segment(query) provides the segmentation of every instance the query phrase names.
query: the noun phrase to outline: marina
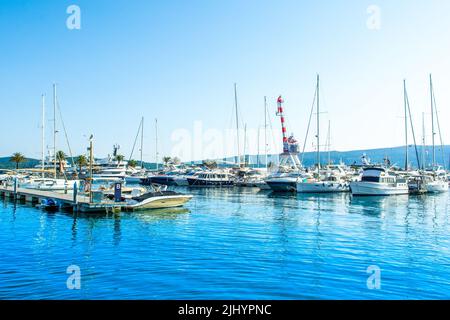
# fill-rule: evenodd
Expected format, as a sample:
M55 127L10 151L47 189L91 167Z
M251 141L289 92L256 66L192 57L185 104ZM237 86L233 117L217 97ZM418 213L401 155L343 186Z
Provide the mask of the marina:
M172 300L167 303L142 304L145 314L163 314L162 318L282 318L281 310L298 316L309 310L295 300L450 300L450 125L450 75L448 36L450 3L416 0L413 5L395 1L366 4L280 0L185 2L131 1L61 3L4 0L1 5L0 20L4 50L0 51L0 104L2 119L0 134L0 300ZM312 313L328 309L313 303Z
M336 299L446 299L450 298L448 238L450 198L448 193L429 196L353 197L348 193L324 194L272 194L245 188L239 190L206 188L187 189L180 186L179 191L192 193L195 197L183 208L103 214L52 213L31 208L28 204L6 199L0 200L0 241L9 243L15 250L0 246L0 270L16 270L13 275L0 272L0 298L81 299ZM83 273L82 290L67 290L65 269L72 264L79 265ZM367 290L367 268L372 265L379 265L384 275L381 290ZM39 279L31 282L38 273Z

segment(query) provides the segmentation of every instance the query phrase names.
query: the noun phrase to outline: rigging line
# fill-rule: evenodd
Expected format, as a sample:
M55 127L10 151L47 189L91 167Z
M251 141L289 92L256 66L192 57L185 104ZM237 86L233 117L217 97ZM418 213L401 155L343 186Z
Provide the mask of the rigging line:
M412 118L410 107L409 98L407 92L406 94L406 100L410 122L412 133L414 144L416 156L417 163L419 168L421 167L420 164L419 155L417 146L416 141L414 128Z
M138 129L134 142L130 156L128 162L130 162L132 158L134 151L140 131L141 131L142 123L142 119L141 119Z
M305 153L306 145L308 137L313 114L316 101L317 97L317 85L316 87L313 100L313 102L311 108L311 110L307 127L307 131L305 137L303 148L302 150L301 163L303 163Z
M441 131L437 108L436 101L434 93L434 89L432 93L433 95L434 110L436 114L436 121L438 129L440 141L441 147L442 158L444 170L446 170L445 159L445 155L444 148Z
M79 177L77 169L75 164L74 161L72 152L68 137L64 121L63 119L61 110L58 97L57 99L56 97L56 103L60 118L61 122L64 132L67 145L69 150L69 154L71 159L72 165L74 168L76 177L78 178ZM65 173L64 174L65 176Z

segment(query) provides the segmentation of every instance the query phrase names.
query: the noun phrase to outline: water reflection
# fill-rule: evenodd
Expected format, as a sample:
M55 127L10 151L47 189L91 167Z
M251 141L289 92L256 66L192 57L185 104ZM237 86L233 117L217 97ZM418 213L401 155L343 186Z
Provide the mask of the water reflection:
M182 216L186 215L190 213L189 209L182 207L177 208L157 209L143 211L139 211L132 214L133 217L137 219L146 223L153 223L158 222L162 220L175 220Z

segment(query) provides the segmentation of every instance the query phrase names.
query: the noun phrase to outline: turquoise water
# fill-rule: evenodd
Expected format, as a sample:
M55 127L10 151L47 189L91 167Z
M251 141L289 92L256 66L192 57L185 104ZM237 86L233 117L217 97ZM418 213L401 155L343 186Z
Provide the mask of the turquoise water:
M450 245L449 194L417 197L400 196L385 198L352 198L349 194L327 195L275 195L249 190L180 190L195 194L195 198L183 209L90 216L67 213L48 213L24 204L0 199L0 299L7 299L425 299L450 299ZM65 282L69 276L65 271L69 265L79 266L81 273L81 289L69 290ZM368 266L376 266L381 269L379 289L368 289Z

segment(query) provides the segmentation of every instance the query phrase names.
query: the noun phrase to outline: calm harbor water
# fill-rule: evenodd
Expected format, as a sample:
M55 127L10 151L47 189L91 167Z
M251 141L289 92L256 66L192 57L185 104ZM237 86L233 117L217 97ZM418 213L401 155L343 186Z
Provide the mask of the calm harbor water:
M22 203L0 200L0 299L450 299L450 243L449 194L430 196L402 196L383 198L352 198L349 194L327 195L275 195L249 190L180 190L194 194L195 198L183 209L102 215L76 215L69 213L48 213ZM81 290L68 290L66 283L69 274L65 272L69 265L78 265L81 271ZM381 289L370 290L367 285L369 265L381 268Z

